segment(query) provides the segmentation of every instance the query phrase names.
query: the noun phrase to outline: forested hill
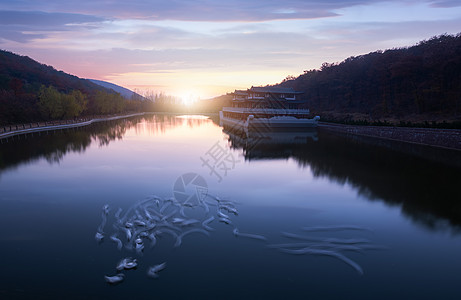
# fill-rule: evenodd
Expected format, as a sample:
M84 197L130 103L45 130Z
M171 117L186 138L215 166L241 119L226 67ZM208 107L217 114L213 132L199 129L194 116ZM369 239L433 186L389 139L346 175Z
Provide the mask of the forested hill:
M443 35L423 41L412 47L378 51L355 57L350 57L339 63L324 63L320 70L310 70L296 78L288 78L277 86L290 87L304 92L303 97L311 111L337 121L377 120L406 121L416 122L427 121L459 121L461 117L461 34L454 35Z
M67 92L73 90L79 90L87 94L106 89L88 80L77 77L55 69L51 66L39 63L27 56L22 56L6 51L0 50L0 90L8 90L12 89L16 92L34 92L39 90L41 85L47 86L51 85L61 92Z
M0 50L0 125L56 119L68 119L77 117L81 115L110 114L142 109L143 104L140 100L126 99L116 92L89 81L57 70L52 67L37 62L26 56L22 56L6 51Z

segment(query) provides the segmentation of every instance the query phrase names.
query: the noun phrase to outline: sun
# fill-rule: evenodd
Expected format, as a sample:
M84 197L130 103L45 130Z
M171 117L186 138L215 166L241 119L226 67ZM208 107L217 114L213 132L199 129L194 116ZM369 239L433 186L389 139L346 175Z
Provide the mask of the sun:
M192 93L185 92L187 93L184 93L180 96L182 104L187 105L185 106L190 106L197 102L198 98Z

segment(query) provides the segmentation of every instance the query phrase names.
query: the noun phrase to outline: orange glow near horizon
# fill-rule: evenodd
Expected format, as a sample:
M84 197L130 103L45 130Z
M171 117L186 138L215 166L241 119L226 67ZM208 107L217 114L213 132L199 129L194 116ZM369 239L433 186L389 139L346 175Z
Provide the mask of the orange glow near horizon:
M168 140L176 140L179 138L189 138L193 137L197 141L202 141L208 139L209 136L213 136L213 132L219 131L223 130L218 126L208 117L201 115L180 115L174 116L154 115L149 118L142 121L137 124L128 130L135 132L135 137L143 139L151 139L152 137L156 137Z
M231 71L227 72L221 71L214 71L208 72L189 70L175 71L177 72L163 73L125 73L114 76L108 76L102 79L130 89L144 95L154 93L163 93L181 98L185 104L189 104L201 99L206 99L226 94L232 92L236 89L246 89L255 86L280 83L290 71L282 70L252 71Z
M348 57L361 55L378 50L406 47L442 33L457 34L461 25L461 6L453 4L455 0L397 1L333 1L328 5L319 1L307 6L305 1L271 1L247 0L238 2L200 1L180 1L151 3L147 1L111 1L114 5L107 6L96 1L3 1L0 10L2 25L0 33L0 48L22 55L26 55L39 62L79 77L107 81L143 94L164 94L181 98L187 103L200 99L209 99L238 89L277 84L289 75L298 76L305 70L318 69L325 62L331 63L340 62Z

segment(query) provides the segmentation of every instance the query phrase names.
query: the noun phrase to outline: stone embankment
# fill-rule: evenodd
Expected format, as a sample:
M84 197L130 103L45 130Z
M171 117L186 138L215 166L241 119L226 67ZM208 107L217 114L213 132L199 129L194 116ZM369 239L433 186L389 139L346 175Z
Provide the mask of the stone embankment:
M336 124L332 123L320 122L318 127L324 130L354 135L378 138L396 141L405 142L442 148L457 150L461 150L461 130L457 129L442 129L420 128L395 127L377 126L359 126Z
M78 127L89 125L96 122L115 120L135 116L143 115L146 113L133 113L135 114L123 115L106 116L98 117L81 119L75 120L53 121L48 122L32 123L17 125L6 126L0 127L0 139L22 134L44 131L58 130L62 129Z

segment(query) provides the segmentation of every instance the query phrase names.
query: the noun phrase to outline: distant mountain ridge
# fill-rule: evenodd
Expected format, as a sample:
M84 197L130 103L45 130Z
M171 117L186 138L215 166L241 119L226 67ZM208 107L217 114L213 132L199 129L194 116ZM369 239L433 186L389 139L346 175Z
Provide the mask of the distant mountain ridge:
M129 89L126 88L106 81L91 79L87 79L90 81L96 84L106 88L111 89L118 93L127 99L131 99L134 97L138 99L143 99L143 97L137 93L134 92Z

